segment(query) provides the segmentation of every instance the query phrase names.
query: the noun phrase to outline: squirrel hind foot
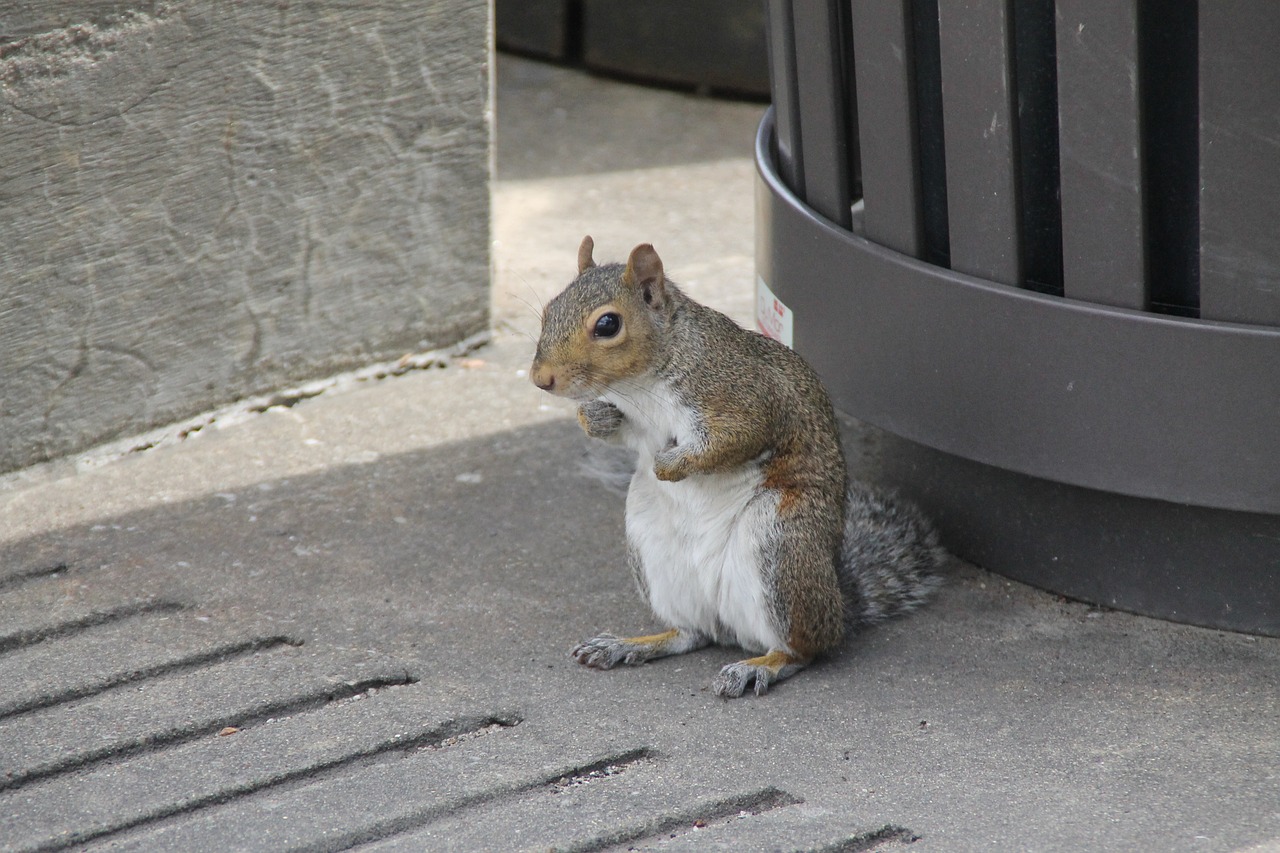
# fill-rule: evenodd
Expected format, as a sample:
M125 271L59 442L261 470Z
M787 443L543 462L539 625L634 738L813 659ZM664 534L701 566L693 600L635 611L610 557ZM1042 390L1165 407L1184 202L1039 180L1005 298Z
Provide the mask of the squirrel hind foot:
M590 668L606 670L624 662L636 663L638 661L627 661L629 649L624 639L611 634L602 634L580 643L571 650L570 656L579 663Z
M729 664L723 667L712 683L713 694L726 698L740 697L749 684L754 684L755 696L763 696L772 684L790 676L807 666L810 660L782 650L772 650L765 655Z
M707 638L698 633L672 629L659 634L625 638L610 634L603 634L578 644L570 653L571 657L582 665L597 669L610 669L619 664L639 665L655 658L684 653L701 648L710 642Z

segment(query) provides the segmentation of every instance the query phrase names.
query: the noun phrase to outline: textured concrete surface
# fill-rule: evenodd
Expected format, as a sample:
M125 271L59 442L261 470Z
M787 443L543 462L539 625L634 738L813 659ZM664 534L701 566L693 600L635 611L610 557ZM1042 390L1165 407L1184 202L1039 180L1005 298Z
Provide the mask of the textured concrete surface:
M1177 626L1064 601L958 563L930 608L854 639L840 655L758 697L725 702L709 694L710 678L737 650L720 648L606 674L573 665L566 650L593 631L651 628L624 568L622 497L582 469L592 463L570 411L527 382L531 310L571 274L578 238L591 231L604 258L651 239L694 293L743 314L751 303L750 130L759 109L650 93L505 59L500 66L500 147L561 138L556 163L535 174L504 171L496 189L496 341L438 368L356 382L252 416L219 420L182 441L97 466L47 465L0 482L0 850L340 850L1118 850L1280 850L1280 641ZM643 103L708 144L653 149L650 167L638 161L645 131L623 120ZM616 143L626 167L570 170ZM875 437L850 423L849 446L861 457L875 452ZM609 101L628 111L605 123Z
M0 337L5 383L0 399L0 473L59 456L290 383L453 343L486 325L488 257L487 3L470 0L424 4L385 0L365 3L241 4L59 1L0 4L0 230L5 236L0 261Z

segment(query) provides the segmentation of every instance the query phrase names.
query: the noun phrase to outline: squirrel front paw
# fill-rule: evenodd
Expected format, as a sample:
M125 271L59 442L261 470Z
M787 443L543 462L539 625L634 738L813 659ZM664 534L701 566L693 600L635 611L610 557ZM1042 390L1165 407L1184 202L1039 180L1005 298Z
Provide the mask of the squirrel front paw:
M653 470L658 480L669 482L677 482L686 478L690 472L690 466L687 454L673 442L666 449L655 455Z
M588 436L600 439L606 439L616 434L622 425L623 415L616 405L604 400L594 400L581 404L578 408L577 415L580 424Z

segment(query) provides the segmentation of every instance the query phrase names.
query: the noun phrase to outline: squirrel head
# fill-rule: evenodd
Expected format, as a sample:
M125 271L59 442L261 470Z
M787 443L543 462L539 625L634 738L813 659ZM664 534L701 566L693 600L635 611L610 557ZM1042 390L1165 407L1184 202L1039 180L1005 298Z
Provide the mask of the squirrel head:
M533 383L547 392L581 401L594 399L616 382L640 376L652 369L661 349L671 296L659 257L651 244L642 244L633 249L626 264L597 265L592 257L594 243L589 235L583 239L578 252L578 276L544 308L542 328L530 374Z

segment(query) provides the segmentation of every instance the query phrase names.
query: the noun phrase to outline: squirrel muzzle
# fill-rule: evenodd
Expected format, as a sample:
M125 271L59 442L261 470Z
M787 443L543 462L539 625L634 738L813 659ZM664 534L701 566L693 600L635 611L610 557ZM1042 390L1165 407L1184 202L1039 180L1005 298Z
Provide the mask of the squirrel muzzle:
M540 389L554 394L559 393L559 389L556 388L557 380L555 372L552 368L544 363L538 363L536 360L531 369L530 374L531 381Z

